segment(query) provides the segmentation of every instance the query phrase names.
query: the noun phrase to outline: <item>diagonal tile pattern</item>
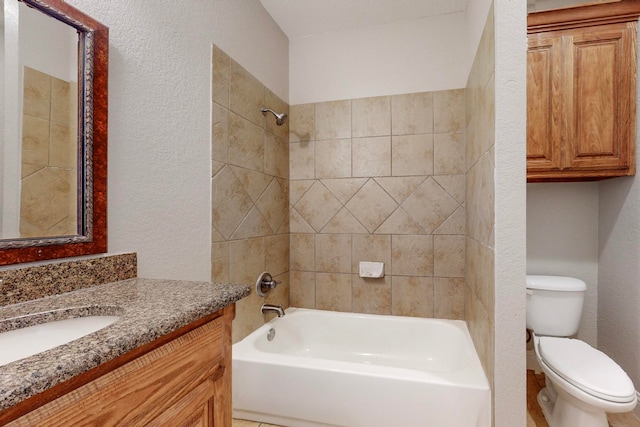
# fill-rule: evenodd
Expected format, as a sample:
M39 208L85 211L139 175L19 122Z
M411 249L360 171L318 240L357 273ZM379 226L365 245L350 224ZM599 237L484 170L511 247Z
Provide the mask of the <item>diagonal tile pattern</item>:
M464 316L465 292L464 285L466 214L465 149L465 89L458 90L386 96L291 106L290 159L290 212L291 252L297 261L291 264L291 304L295 306L345 311L452 318L459 319ZM386 277L380 279L363 279L358 276L359 261L384 261ZM349 262L351 266L350 272L342 265Z

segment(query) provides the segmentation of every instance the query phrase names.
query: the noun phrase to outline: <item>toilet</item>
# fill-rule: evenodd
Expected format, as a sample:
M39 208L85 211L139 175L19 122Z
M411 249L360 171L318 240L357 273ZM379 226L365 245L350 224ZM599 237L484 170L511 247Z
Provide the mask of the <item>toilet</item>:
M606 413L630 412L636 405L636 393L633 383L621 367L604 353L577 339L568 338L577 333L587 284L576 278L556 276L528 275L526 279L527 295L526 328L532 331L535 356L546 377L546 387L540 391L537 398L546 419L550 427L608 427Z

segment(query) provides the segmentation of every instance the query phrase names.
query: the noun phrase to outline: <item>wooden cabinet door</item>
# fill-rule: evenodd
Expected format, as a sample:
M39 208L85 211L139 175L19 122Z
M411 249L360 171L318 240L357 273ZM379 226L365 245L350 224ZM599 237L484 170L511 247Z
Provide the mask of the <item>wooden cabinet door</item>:
M635 64L635 27L624 23L574 29L567 38L565 54L565 65L571 72L571 78L566 81L566 113L568 140L564 167L573 170L608 170L612 171L628 169L632 163L634 139L633 124L635 105Z
M529 36L527 56L527 171L539 171L562 170L562 147L564 140L561 123L562 118L561 99L563 74L562 59L562 36L554 34L541 33Z

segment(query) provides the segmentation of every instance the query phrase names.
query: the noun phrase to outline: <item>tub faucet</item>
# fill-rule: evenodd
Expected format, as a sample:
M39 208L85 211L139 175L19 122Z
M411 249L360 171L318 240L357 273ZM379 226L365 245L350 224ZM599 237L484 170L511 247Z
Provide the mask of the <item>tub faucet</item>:
M268 304L263 304L261 307L261 312L263 313L274 312L279 316L277 317L282 317L286 314L281 304L276 305Z

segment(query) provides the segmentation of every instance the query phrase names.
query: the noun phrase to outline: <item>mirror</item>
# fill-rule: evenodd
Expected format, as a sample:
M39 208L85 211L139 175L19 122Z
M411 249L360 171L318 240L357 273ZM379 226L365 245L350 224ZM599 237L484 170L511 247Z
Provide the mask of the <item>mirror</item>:
M0 52L3 77L1 89L0 136L0 265L11 264L106 252L107 97L108 53L108 28L61 0L4 0L3 17L3 41Z

